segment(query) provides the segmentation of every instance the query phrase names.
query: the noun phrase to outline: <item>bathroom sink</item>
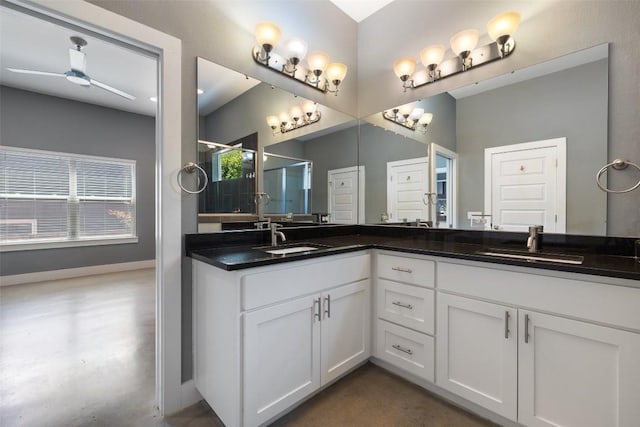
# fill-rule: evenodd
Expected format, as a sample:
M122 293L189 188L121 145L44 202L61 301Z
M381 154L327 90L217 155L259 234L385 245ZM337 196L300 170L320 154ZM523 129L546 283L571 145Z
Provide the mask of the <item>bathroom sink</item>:
M277 255L284 255L315 251L315 250L322 249L327 247L326 245L322 245L305 243L291 245L281 246L272 247L274 246L268 246L256 248L261 250L267 253Z
M560 254L537 252L533 253L527 251L511 250L488 248L476 252L477 254L505 258L526 260L527 261L543 261L567 264L579 265L583 263L583 256Z

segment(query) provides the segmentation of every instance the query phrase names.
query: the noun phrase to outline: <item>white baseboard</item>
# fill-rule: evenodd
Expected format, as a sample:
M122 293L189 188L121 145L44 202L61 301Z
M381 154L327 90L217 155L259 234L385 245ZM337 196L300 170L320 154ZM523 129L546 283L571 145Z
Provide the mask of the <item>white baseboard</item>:
M4 276L0 276L0 286L8 286L29 283L72 278L101 274L135 270L155 267L155 259L123 263L100 265L66 269L29 273Z
M183 409L192 405L198 402L203 399L203 398L197 389L196 389L194 380L192 379L181 384L181 408Z

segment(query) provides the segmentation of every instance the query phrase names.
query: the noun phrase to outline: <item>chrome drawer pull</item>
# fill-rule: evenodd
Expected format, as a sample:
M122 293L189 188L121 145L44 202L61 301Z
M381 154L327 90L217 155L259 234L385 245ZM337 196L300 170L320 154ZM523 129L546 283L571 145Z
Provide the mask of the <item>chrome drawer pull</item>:
M528 314L525 314L525 325L524 327L525 331L524 342L527 343L529 342L530 335L529 334L529 325L530 319Z
M410 349L403 348L402 346L395 344L397 345L392 345L393 348L397 350L405 353L411 355L413 355L413 351Z
M405 304L399 301L393 301L392 304L398 306L412 310L413 308L414 307L410 304Z
M410 273L408 274L412 273L412 270L408 268L398 267L392 267L392 270L401 272Z
M319 321L321 321L321 298L319 297L316 299L314 299L314 319L318 318L316 319ZM317 309L316 307L317 304Z
M505 311L505 326L504 335L505 339L508 339L509 337L509 319L510 315L508 311Z

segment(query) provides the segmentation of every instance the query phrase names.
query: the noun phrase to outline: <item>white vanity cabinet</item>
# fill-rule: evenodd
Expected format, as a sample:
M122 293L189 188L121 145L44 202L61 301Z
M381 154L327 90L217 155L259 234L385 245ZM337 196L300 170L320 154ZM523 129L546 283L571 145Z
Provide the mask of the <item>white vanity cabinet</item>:
M194 262L194 281L195 377L196 387L226 425L253 426L264 424L315 391L368 359L370 355L370 255L360 252L230 272L199 262Z
M375 260L375 307L376 313L374 338L375 342L374 353L376 357L404 370L429 381L434 381L434 304L435 262L423 258L400 255L393 255L387 252L377 252Z
M525 273L494 268L438 262L436 383L441 387L523 425L536 426L636 426L640 416L640 333L640 289L569 278L552 277L532 272Z

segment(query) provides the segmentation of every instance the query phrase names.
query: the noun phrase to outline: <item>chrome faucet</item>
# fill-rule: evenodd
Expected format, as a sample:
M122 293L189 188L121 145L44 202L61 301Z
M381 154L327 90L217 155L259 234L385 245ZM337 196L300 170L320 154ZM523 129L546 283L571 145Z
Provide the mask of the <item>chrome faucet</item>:
M540 225L529 226L529 233L527 241L527 247L529 251L533 253L538 252L542 247L542 243L543 227L544 226Z
M282 227L282 225L274 223L273 222L270 226L271 234L271 246L277 246L278 241L278 237L280 237L281 241L284 242L286 241L286 237L283 232L279 231L276 229Z

